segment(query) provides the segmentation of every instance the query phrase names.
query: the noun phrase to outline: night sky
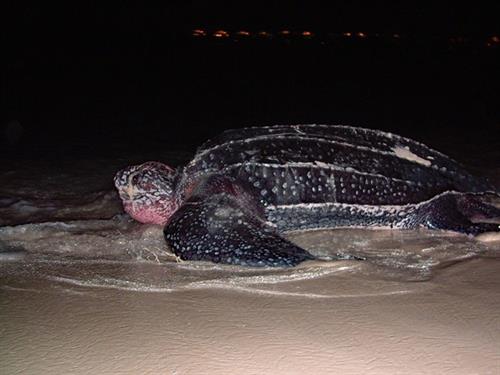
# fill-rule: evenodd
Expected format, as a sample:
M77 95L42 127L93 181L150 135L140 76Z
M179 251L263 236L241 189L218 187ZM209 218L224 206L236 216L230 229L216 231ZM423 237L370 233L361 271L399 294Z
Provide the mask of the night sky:
M212 2L186 1L153 7L131 2L77 6L71 3L56 6L43 4L23 5L13 2L7 7L4 40L1 134L2 153L12 156L48 155L54 150L62 148L70 153L95 143L95 150L105 152L110 144L126 147L145 147L153 143L175 148L191 149L200 142L224 129L244 126L307 122L342 123L385 129L425 139L431 131L437 134L453 133L497 136L500 128L500 63L500 46L493 37L500 35L498 17L500 5L460 5L450 2L428 5L406 2L390 7L352 2ZM313 32L312 38L278 38L280 30L290 30L298 35L304 31ZM364 32L369 37L346 39L338 36L345 32ZM236 40L233 36L238 29L252 33L252 38ZM211 36L215 30L227 30L231 37L220 40ZM191 34L195 28L207 33L206 37L194 38ZM272 36L266 39L254 36L261 30ZM398 41L390 38L395 34L402 36ZM461 37L458 43L449 39Z

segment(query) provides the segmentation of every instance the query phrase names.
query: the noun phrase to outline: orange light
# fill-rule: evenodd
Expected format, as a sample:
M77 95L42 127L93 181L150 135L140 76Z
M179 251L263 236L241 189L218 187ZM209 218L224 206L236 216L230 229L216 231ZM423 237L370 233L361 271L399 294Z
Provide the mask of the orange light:
M247 31L241 30L243 31L238 31L236 34L239 36L248 36L251 34Z
M500 43L500 37L498 36L492 36L491 39L492 42L496 43Z
M195 29L192 31L192 35L198 37L202 36L206 36L206 32L204 30L200 29Z
M309 31L303 31L302 34L302 36L306 37L310 37L313 36L313 33Z
M213 34L214 37L219 38L225 38L229 37L229 33L223 30L218 30L213 33Z
M352 35L352 33L350 32L345 32L341 34L346 37L351 37Z
M258 34L259 36L264 37L271 37L271 34L268 32L264 31L260 31Z
M359 32L358 31L357 36L361 38L365 38L366 36L366 34L362 32Z
M282 30L280 33L280 34L285 35L290 35L290 31L288 30Z

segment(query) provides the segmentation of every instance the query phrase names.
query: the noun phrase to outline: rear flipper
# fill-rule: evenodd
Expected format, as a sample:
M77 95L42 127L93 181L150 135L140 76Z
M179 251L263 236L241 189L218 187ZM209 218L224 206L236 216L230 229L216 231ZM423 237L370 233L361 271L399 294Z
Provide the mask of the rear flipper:
M200 200L186 203L174 214L164 230L165 239L175 254L184 260L202 260L230 264L252 266L295 266L303 261L315 259L313 255L283 238L271 227L258 217L241 206L235 196L224 193L220 193Z
M472 235L476 235L486 232L500 232L500 209L488 202L488 198L498 197L498 195L493 193L470 193L446 192L416 207L415 214L411 215L411 219L416 224L423 225L431 229L449 230Z

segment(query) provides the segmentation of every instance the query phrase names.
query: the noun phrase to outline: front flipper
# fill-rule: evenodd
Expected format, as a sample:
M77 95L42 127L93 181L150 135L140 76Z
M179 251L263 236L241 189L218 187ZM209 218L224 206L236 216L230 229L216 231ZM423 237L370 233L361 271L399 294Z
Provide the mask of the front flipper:
M175 254L184 260L202 260L220 263L261 267L266 266L274 267L295 266L303 261L315 259L313 255L283 238L271 227L258 217L239 203L235 196L225 193L219 193L197 201L187 202L174 214L164 230L165 239Z

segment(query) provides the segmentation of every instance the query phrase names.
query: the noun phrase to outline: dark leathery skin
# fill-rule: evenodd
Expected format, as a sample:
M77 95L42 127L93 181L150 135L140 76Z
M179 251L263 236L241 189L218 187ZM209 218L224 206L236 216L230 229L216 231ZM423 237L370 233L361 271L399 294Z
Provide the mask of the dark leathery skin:
M499 216L499 210L484 202L481 192L496 191L487 181L473 176L452 159L415 141L385 132L343 126L295 125L244 129L228 131L203 145L190 163L184 168L178 190L184 193L185 202L171 218L164 231L166 241L181 259L204 260L222 263L256 266L293 266L305 260L315 259L310 253L281 237L279 233L293 230L344 227L385 227L407 229L422 227L451 230L473 235L488 231L499 231L498 224L474 223L472 219L480 214L487 218Z
M220 193L199 201L188 202L175 213L164 230L164 234L166 241L174 252L182 259L210 261L220 263L259 267L268 266L294 266L305 260L315 259L310 253L283 238L256 216L248 212L240 205L235 196L224 193Z

